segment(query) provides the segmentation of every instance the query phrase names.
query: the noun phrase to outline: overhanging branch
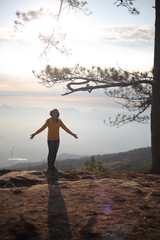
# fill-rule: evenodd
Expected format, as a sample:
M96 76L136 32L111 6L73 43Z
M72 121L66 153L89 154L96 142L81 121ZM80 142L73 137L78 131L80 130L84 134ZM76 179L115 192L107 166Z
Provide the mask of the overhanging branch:
M66 86L68 90L69 88L69 92L62 94L62 96L71 94L72 93L80 91L85 91L92 92L92 90L99 89L105 89L115 87L122 87L120 88L131 86L135 86L141 84L148 84L152 85L154 83L150 80L144 80L129 82L125 83L121 82L117 83L106 83L106 81L101 82L101 81L92 80L84 78L82 78L86 81L78 82L69 82ZM84 85L84 84L86 85L81 87L75 88L71 87L74 86ZM98 85L91 85L88 83L95 83ZM67 80L69 80L68 78ZM73 78L72 79L73 81Z

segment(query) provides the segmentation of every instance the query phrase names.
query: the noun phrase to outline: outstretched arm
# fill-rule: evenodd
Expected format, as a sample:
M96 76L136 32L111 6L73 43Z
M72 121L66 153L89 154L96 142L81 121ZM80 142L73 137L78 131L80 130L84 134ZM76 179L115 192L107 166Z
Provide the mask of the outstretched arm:
M68 133L77 139L78 138L77 134L74 133L67 128L61 120L61 127Z
M34 133L30 135L30 139L33 139L35 136L36 135L43 131L48 125L47 120L46 123L38 130Z

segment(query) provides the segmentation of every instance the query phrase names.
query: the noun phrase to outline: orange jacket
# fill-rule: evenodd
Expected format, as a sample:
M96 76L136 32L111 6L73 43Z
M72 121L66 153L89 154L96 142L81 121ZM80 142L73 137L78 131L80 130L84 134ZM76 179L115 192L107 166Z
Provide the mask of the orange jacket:
M58 122L55 122L53 118L48 118L50 119L47 119L45 124L38 130L34 133L37 134L39 134L41 132L47 127L48 127L48 140L56 140L60 138L59 134L59 130L60 126L62 128L68 133L72 135L74 134L65 126L63 122L59 119Z

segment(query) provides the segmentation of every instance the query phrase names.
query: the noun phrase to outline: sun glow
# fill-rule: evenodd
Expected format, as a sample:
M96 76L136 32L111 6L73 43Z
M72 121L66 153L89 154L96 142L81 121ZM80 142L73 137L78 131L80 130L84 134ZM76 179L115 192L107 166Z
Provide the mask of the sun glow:
M40 18L29 22L26 25L23 29L22 34L23 38L28 40L35 41L39 40L39 37L40 35L49 36L54 33L53 32L56 22L54 18L49 16L44 16Z
M80 41L84 42L89 41L95 39L96 34L95 33L96 30L90 27L84 23L81 17L76 16L73 14L63 14L57 22L57 17L48 15L47 15L31 21L26 24L23 28L21 33L18 33L17 38L18 39L23 41L23 45L21 49L19 44L14 55L16 59L15 61L12 61L12 65L10 68L10 72L26 72L26 70L37 68L43 68L43 66L46 62L44 58L40 58L46 46L46 39L55 38L55 41L59 42L58 46L60 50L64 48L68 52L74 53L76 55L68 56L62 54L61 55L59 51L55 51L55 47L49 48L51 52L47 52L47 60L53 65L58 67L67 66L71 66L75 65L75 58L79 59L76 63L80 60L81 56L77 57L77 54L81 53L81 49L79 50L80 45L79 44ZM77 43L77 39L78 41L78 46ZM84 62L83 55L82 57Z
M85 18L82 18L76 15L77 16L71 15L64 15L60 20L60 25L62 29L67 35L67 37L68 37L74 40L88 40L92 39L92 40L97 38L97 35L99 35L99 32L95 25L94 27L88 23L87 22Z
M0 67L2 72L7 72L17 74L27 73L31 73L34 68L43 64L42 60L40 59L40 55L42 51L43 47L42 43L41 43L39 38L40 34L49 37L53 32L54 27L56 23L54 18L53 18L49 16L44 16L40 18L29 22L23 27L21 32L18 32L13 34L14 38L14 49L12 49L12 54L10 54L10 47L6 50L5 50L3 61L1 59L0 62ZM7 62L7 64L3 64L5 63L3 62ZM7 60L5 61L4 60L5 58ZM9 59L8 57L9 54Z

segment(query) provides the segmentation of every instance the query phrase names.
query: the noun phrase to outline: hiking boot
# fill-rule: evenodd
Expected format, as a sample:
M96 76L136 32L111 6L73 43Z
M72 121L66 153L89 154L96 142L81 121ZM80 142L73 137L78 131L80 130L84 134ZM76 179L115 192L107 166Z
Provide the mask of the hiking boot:
M47 171L52 171L52 168L48 168Z
M54 167L53 166L52 171L56 172L55 171L57 172L58 170Z

